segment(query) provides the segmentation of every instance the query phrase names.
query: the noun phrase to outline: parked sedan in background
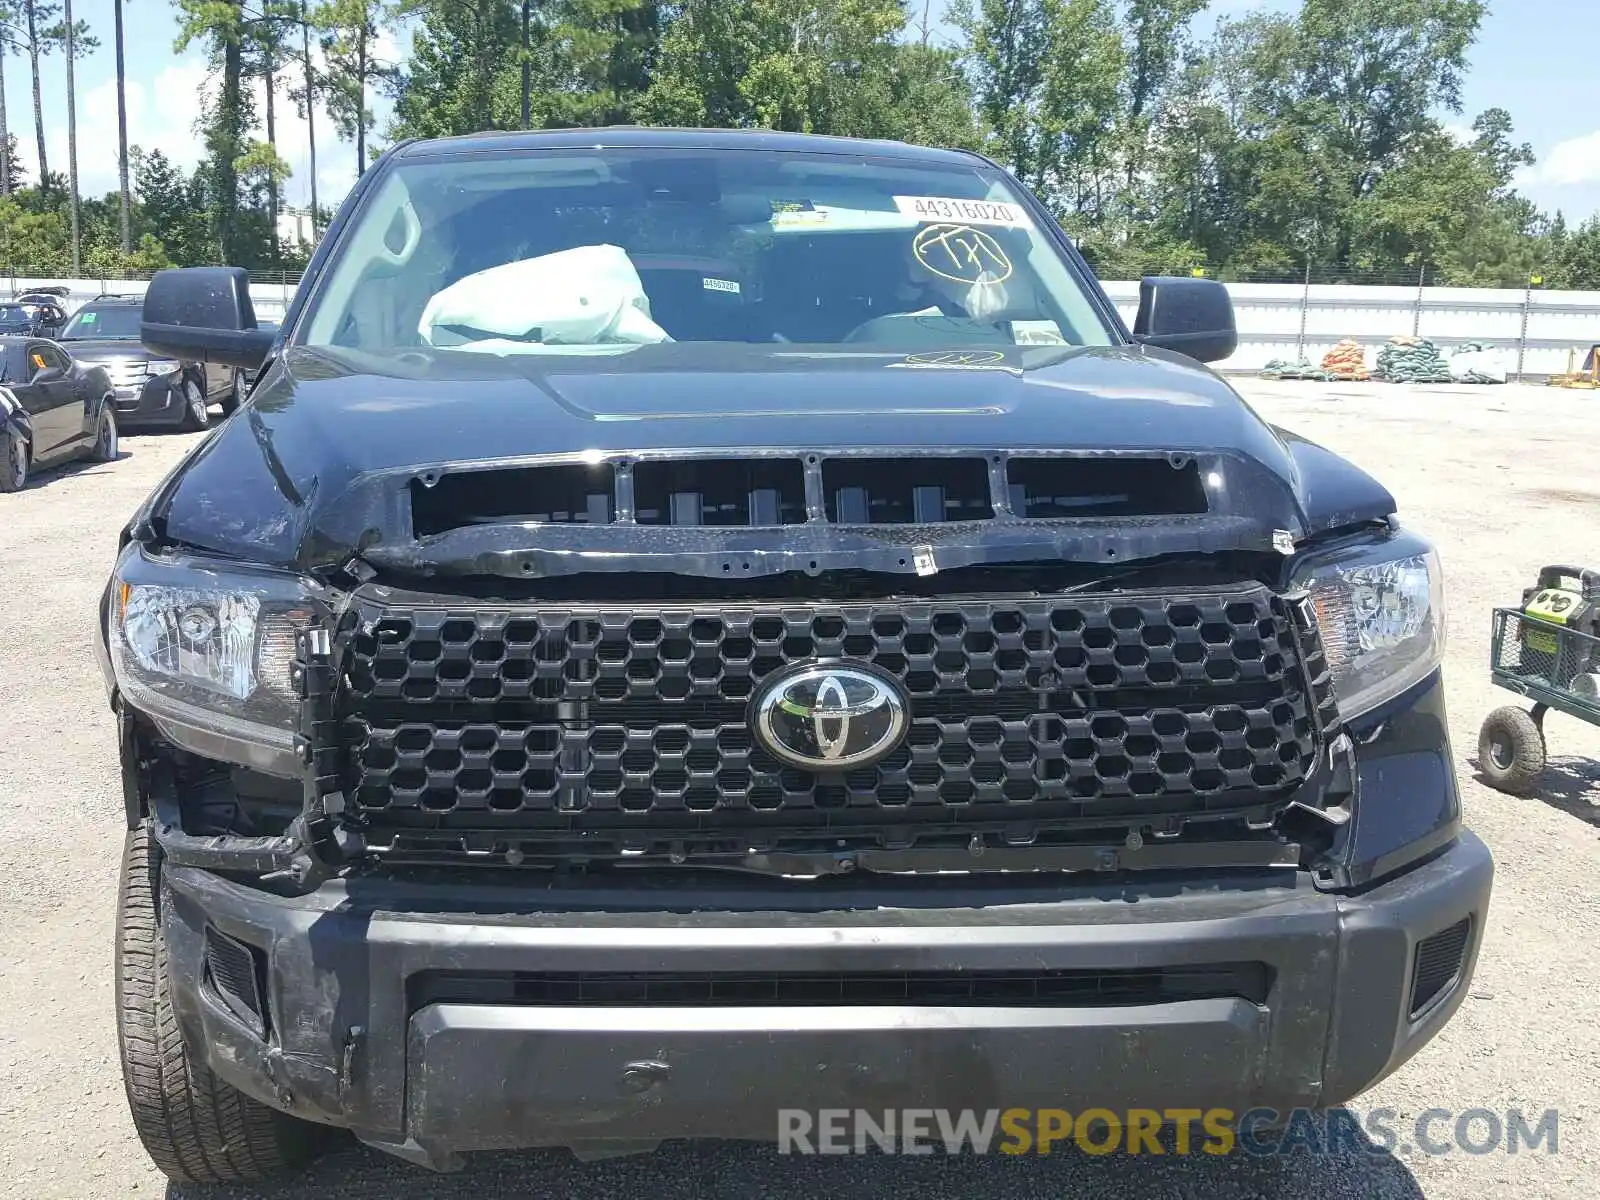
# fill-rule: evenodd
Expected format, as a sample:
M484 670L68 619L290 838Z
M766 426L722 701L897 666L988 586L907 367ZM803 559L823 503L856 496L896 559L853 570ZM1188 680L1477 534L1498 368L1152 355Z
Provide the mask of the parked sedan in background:
M21 491L33 470L85 455L99 461L112 461L118 454L118 434L111 383L103 367L79 363L55 344L40 338L0 336L0 492Z
M227 366L208 366L152 357L140 343L140 297L102 296L76 311L58 340L76 359L103 365L112 383L118 418L124 428L162 426L198 430L207 428L212 422L211 405L220 404L225 415L233 411L247 391L246 372Z

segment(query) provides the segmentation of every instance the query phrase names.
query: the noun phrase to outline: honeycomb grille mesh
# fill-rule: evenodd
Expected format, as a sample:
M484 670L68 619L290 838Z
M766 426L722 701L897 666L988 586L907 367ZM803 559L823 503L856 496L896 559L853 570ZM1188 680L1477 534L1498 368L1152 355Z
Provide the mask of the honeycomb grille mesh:
M604 608L368 609L345 659L341 747L354 809L370 823L429 828L750 827L802 820L813 825L1076 821L1253 808L1303 782L1316 756L1317 725L1290 615L1279 596L1257 589L1186 597L1033 598L627 610ZM746 710L751 693L774 671L815 658L868 661L902 681L910 702L910 734L887 759L843 775L810 774L781 764L753 742Z

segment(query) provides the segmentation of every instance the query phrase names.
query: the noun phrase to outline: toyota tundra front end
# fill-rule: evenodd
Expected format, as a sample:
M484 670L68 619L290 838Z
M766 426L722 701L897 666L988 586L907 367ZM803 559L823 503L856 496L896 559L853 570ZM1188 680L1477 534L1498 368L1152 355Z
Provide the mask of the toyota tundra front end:
M1378 484L1342 459L1263 423L1203 361L1227 355L1236 340L1225 290L1203 280L1149 280L1131 333L1046 212L993 164L969 154L793 135L592 129L401 144L368 173L329 232L281 329L259 334L239 272L170 271L151 284L142 329L153 352L262 370L250 400L175 471L132 521L100 614L105 668L121 734L128 840L119 924L119 1023L130 1102L145 1147L175 1179L248 1179L305 1155L320 1124L440 1169L466 1151L552 1145L605 1154L681 1137L776 1139L781 1110L928 1108L1288 1109L1341 1104L1397 1068L1450 1019L1472 974L1491 888L1490 856L1462 824L1440 679L1444 623L1438 559Z

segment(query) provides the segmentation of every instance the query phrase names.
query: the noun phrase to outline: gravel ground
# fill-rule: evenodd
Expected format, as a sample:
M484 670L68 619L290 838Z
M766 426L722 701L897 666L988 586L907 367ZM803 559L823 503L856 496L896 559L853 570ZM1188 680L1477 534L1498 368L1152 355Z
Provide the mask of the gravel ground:
M1486 669L1489 608L1516 599L1544 562L1600 562L1600 496L1586 439L1576 438L1546 389L1279 384L1240 382L1263 415L1346 454L1388 483L1408 521L1437 540L1444 554L1451 611L1448 674L1453 733L1470 824L1493 847L1499 870L1486 944L1469 1000L1441 1037L1356 1106L1397 1109L1400 1127L1425 1108L1560 1109L1560 1153L1422 1156L1357 1150L1314 1160L1091 1158L1070 1153L1043 1159L781 1159L762 1147L673 1146L643 1157L585 1166L563 1152L479 1157L461 1175L439 1178L354 1147L267 1192L173 1188L154 1171L136 1143L124 1105L112 1018L111 945L120 812L112 730L90 644L93 604L114 555L116 529L194 440L180 436L126 438L121 461L42 475L25 493L0 499L0 726L13 734L0 745L0 1120L0 1193L28 1197L381 1197L385 1200L626 1195L793 1198L823 1195L1064 1197L1324 1197L1477 1200L1489 1195L1591 1197L1600 1186L1595 946L1600 945L1600 732L1557 715L1548 721L1552 765L1539 799L1511 800L1474 780L1476 730L1486 712L1507 697L1489 688ZM1563 408L1587 408L1590 395L1565 393Z

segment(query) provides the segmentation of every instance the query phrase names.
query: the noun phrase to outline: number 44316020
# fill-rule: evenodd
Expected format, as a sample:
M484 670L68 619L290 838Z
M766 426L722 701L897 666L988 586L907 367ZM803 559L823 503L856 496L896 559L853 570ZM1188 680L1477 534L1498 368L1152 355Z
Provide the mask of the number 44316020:
M897 196L893 198L897 208L902 214L924 221L996 226L1025 227L1031 223L1021 206L1009 202L942 197Z

